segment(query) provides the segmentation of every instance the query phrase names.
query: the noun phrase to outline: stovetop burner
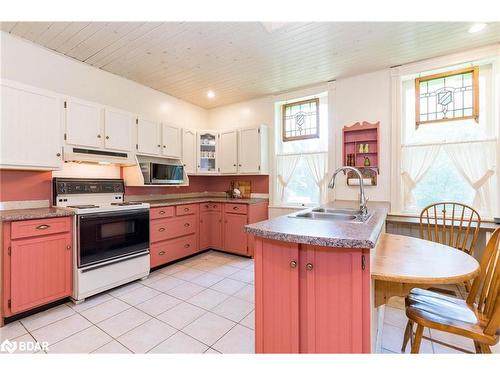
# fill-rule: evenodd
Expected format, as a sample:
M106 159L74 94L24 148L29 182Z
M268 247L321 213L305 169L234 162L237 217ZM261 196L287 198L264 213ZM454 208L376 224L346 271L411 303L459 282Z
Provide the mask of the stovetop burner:
M66 207L70 208L80 209L95 208L99 208L99 206L95 205L73 205L69 206Z

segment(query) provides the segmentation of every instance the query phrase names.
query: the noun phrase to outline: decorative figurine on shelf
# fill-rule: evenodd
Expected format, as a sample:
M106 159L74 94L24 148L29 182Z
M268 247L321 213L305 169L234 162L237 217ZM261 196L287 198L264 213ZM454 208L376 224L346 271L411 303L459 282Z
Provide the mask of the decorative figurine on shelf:
M364 145L364 153L369 153L369 145L368 143Z
M358 153L363 153L364 151L364 146L365 145L361 144L360 143Z
M365 157L364 160L364 166L368 166L367 167L371 165L370 160L368 157Z

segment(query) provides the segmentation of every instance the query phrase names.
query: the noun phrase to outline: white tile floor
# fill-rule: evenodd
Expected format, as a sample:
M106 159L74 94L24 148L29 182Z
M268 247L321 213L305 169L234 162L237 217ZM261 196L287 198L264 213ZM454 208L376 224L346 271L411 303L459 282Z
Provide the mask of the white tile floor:
M48 353L254 353L254 309L253 260L223 253L210 251L155 271L144 281L138 281L90 298L78 305L67 303L11 323L0 329L0 342L6 339L13 341L49 342ZM381 353L399 353L406 320L399 300L386 307ZM430 331L431 336L471 350L472 343L458 337ZM425 353L449 353L455 351L424 340L421 351Z

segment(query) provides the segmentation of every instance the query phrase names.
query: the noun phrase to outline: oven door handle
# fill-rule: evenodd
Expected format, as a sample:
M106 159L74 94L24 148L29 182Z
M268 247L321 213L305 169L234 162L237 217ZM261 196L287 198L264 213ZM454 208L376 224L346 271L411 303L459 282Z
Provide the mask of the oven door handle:
M110 217L117 218L128 217L126 216L133 217L149 215L149 209L138 209L118 211L105 212L90 214L78 215L79 220L84 221L89 219L104 218Z
M83 273L108 266L114 264L133 259L144 256L149 254L149 248L148 250L142 251L128 256L122 257L103 263L98 264L91 266L86 267L81 269L82 274Z

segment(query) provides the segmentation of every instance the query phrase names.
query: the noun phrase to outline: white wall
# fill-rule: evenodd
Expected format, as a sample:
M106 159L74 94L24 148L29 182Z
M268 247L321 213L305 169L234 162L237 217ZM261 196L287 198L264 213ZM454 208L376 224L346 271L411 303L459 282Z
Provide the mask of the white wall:
M161 121L179 126L193 128L207 128L207 111L204 109L134 82L96 68L4 32L1 32L0 42L1 52L1 77L45 89L111 106L142 115L151 120Z
M390 202L391 148L391 84L390 69L370 73L337 80L330 91L330 114L333 118L334 136L334 144L330 146L335 148L335 167L343 165L342 148L342 128L358 122L367 121L372 123L380 121L379 136L379 164L380 172L378 179L377 186L370 186L366 188L366 195L372 201ZM346 180L340 178L335 189L335 199L340 200L358 200L359 187L350 187L346 185Z
M273 128L275 124L274 102L301 97L328 90L329 98L329 173L332 174L335 169L342 165L342 128L353 124L359 121L380 122L380 173L377 186L367 188L367 195L371 201L390 202L390 144L391 112L390 71L386 70L350 77L333 82L274 96L267 97L216 108L208 111L209 127L215 129L221 129L238 126L250 126L263 123ZM329 198L340 200L358 200L359 187L348 187L340 175L334 193ZM271 144L270 155L271 171L274 172L274 131L270 131ZM274 178L270 177L270 192L272 195Z

